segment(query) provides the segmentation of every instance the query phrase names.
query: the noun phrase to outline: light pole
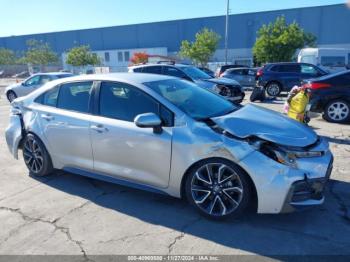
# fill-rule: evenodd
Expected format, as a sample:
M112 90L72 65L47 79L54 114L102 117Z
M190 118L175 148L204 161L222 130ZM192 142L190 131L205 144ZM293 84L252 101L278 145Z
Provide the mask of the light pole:
M230 4L230 0L227 0L227 6L226 19L225 36L225 63L227 66L228 60L228 36L229 20Z

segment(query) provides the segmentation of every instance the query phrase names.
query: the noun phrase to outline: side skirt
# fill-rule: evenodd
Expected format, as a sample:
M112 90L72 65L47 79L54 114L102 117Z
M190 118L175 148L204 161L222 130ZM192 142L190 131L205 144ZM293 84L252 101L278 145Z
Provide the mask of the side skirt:
M165 192L153 187L147 185L143 185L128 181L120 179L104 174L100 174L94 173L76 168L66 167L67 168L63 168L63 170L69 173L71 173L99 180L107 182L124 186L141 190L159 194L166 195L171 196Z

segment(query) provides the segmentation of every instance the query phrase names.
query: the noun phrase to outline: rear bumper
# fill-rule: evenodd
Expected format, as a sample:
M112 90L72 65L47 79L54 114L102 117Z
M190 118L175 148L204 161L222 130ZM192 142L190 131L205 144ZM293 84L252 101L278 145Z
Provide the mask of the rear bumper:
M9 124L5 132L6 141L10 152L14 157L16 159L18 159L18 150L20 143L22 139L22 128L21 119L19 115L11 115L10 119Z

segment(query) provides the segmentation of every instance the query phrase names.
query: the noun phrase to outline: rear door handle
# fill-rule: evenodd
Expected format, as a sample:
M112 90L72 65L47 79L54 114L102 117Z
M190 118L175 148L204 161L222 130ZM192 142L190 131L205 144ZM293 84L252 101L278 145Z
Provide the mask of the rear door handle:
M107 128L100 124L96 124L98 125L93 125L92 124L91 129L97 131L95 132L101 133L108 132L108 128Z
M54 120L54 116L53 116L49 114L42 114L41 117L46 120L49 121Z

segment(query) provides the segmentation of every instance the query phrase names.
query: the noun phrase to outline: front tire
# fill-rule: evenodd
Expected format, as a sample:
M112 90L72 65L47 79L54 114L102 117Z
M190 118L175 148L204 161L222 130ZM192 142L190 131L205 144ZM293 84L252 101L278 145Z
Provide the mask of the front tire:
M350 121L350 103L344 100L340 99L329 102L325 108L323 117L326 121L336 123L342 123Z
M266 90L267 94L271 97L275 97L279 95L281 93L282 89L280 84L276 82L272 82L268 84L267 83Z
M52 173L53 167L51 159L47 150L42 142L38 137L30 133L26 135L26 136L23 142L23 157L26 165L31 174L35 176L46 176Z
M7 94L8 101L11 103L12 102L17 98L17 96L14 91L8 91Z
M212 219L221 219L237 217L245 211L249 205L252 194L251 186L246 174L237 166L231 162L223 159L212 159L201 162L192 168L186 180L186 196L191 205L195 207L196 210L206 217Z

